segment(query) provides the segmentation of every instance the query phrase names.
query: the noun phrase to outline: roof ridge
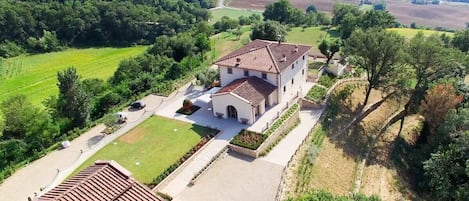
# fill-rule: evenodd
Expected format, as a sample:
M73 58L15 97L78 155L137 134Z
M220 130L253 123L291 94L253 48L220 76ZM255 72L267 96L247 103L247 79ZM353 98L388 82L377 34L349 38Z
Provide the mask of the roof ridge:
M74 183L73 187L70 188L64 191L57 197L55 199L63 198L69 192L70 192L75 189L79 187L79 186L87 181L94 176L99 172L106 168L108 166L106 165L96 164L94 165L89 167L84 170L91 169L95 167L99 167L99 168L92 173L87 176L84 178ZM80 175L80 173L79 173L73 177ZM72 176L71 180L73 178ZM100 167L98 166L102 166Z
M274 66L278 73L282 73L281 72L278 66L277 62L272 53L270 49L270 45L274 44L272 43L266 46L266 48L268 53L274 64Z
M267 46L256 47L258 48L254 47L247 51L238 53L239 54L235 54L231 56L225 58L225 57L220 58L220 59L215 62L213 63L215 63L229 59L242 55L258 50L266 47L270 45L271 44L267 42L262 40L257 39L253 41L251 41L251 43L257 40L260 41L268 43L265 45ZM243 47L241 47L236 50L238 50Z
M245 77L237 79L238 80L241 82L237 87L230 91L231 92L235 91L236 90L242 86L242 85L247 84L245 83L249 80L247 79L252 76L248 76L250 77ZM244 81L241 81L242 80Z

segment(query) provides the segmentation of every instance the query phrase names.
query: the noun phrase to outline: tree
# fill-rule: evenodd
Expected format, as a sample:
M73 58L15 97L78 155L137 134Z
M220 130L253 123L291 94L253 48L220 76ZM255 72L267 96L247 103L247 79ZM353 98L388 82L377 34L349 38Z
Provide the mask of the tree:
M59 95L57 101L57 112L61 117L70 119L73 126L76 127L81 127L85 125L89 117L90 109L90 98L82 88L82 84L76 71L75 67L71 67L57 73L58 81Z
M454 109L462 100L462 96L457 96L455 90L453 86L449 84L440 84L435 86L427 92L423 101L421 105L421 112L425 119L426 124L429 125L430 135L434 135L438 127L444 122L446 114L451 110L449 109Z
M335 4L333 9L333 13L332 24L336 26L343 24L343 21L346 15L348 14L352 16L357 17L361 15L361 12L357 6L349 4Z
M408 45L405 49L408 55L407 62L414 70L414 74L416 81L415 87L413 89L409 89L410 93L409 101L405 104L401 120L399 133L403 129L405 117L412 113L416 113L420 104L423 99L425 94L428 89L430 84L440 77L444 76L445 69L452 68L453 64L444 65L443 59L450 57L451 59L451 54L445 54L443 44L437 35L432 35L426 38L423 32L419 32L409 41Z
M466 132L459 140L452 143L448 146L444 146L437 152L431 155L431 158L423 163L423 167L431 188L431 192L434 200L466 200L469 196L469 172L467 171L469 167L469 133Z
M298 25L302 23L305 16L302 11L292 6L291 5L288 0L280 0L271 4L267 5L265 11L263 12L264 20L272 20L287 24L293 24Z
M325 39L323 40L322 40L318 47L321 53L327 58L326 65L328 65L330 61L333 57L336 52L340 51L340 47L341 45L340 40L336 39L331 41L326 39Z
M286 28L278 22L269 20L254 25L252 29L251 38L252 40L259 39L275 41L284 41L287 34Z
M354 31L350 38L346 41L344 51L346 54L354 57L354 62L360 67L365 69L367 76L368 85L366 91L364 106L368 103L369 96L372 89L375 89L381 86L388 86L392 84L395 78L391 76L396 68L401 59L404 38L397 33L384 30L371 29L366 31L358 30Z
M373 9L376 11L385 11L386 9L386 4L383 2L379 2L381 3L377 3L373 5Z
M219 79L219 72L211 68L208 68L197 74L196 78L197 78L198 83L206 88L208 88L212 86L213 82Z
M308 6L306 10L306 13L309 13L307 14L312 13L317 13L317 11L316 7L312 4Z
M466 54L469 50L469 29L465 29L467 30L462 30L455 33L452 42L453 46L457 48L463 52L466 52Z
M369 10L362 14L358 23L357 23L362 29L367 30L365 29L376 28L383 29L388 28L393 26L395 22L395 17L391 15L388 11L383 11Z

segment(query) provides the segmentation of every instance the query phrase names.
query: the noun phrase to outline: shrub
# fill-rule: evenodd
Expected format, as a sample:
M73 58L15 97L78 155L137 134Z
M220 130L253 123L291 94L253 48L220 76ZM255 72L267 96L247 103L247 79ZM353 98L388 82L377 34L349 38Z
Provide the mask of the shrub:
M337 78L332 75L328 73L326 73L322 75L319 80L319 84L320 84L328 88L329 88L334 85L334 84L337 80Z
M316 159L319 155L319 148L314 144L312 144L309 148L307 152L308 160L309 163L313 165L314 165L314 163Z
M252 131L250 131L243 129L238 133L238 135L233 138L230 142L230 143L235 145L253 150L256 150L265 140L268 136L267 135L263 135L259 133Z
M24 50L19 46L15 43L7 40L7 41L0 43L0 57L6 57L4 58L14 57L24 53Z
M306 97L306 99L310 100L317 103L322 101L325 98L326 94L326 89L322 87L315 85L314 85L308 93Z
M191 100L187 99L186 98L183 102L183 107L181 108L185 111L189 111L192 107L193 105Z

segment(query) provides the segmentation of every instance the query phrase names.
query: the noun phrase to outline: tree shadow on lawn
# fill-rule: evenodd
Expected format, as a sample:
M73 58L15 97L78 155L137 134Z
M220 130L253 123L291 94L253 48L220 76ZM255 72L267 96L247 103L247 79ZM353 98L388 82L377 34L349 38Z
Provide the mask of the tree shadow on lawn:
M191 130L198 134L201 137L210 136L211 138L218 134L219 130L212 128L204 126L196 125L197 124L192 124Z

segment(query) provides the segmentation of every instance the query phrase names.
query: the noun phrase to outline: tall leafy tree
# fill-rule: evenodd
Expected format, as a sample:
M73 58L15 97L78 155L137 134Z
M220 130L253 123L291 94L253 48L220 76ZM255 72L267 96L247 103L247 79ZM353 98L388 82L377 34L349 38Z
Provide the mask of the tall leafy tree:
M393 26L395 22L395 17L392 15L387 11L382 11L370 10L368 11L367 11L361 15L360 20L358 24L362 29L377 28L383 29L388 28Z
M467 53L469 50L469 29L464 29L466 30L459 31L455 33L452 42L453 46L457 48L462 51Z
M84 126L89 118L90 109L90 98L83 89L82 86L79 75L77 73L75 67L71 67L57 73L58 81L59 95L57 101L57 111L60 116L71 120L73 126L80 127Z
M364 31L360 30L354 31L350 38L346 41L344 50L347 55L353 56L355 63L366 71L368 84L364 104L365 106L368 102L371 90L379 87L392 85L390 84L394 82L394 77L391 75L395 75L395 71L398 65L401 60L404 38L397 33L384 30L374 29Z
M334 54L340 51L341 42L337 39L333 40L323 39L325 40L322 40L318 47L320 51L327 59L326 64L329 64L330 60L333 58Z
M263 14L265 20L272 20L277 21L281 23L291 24L295 24L298 25L302 23L305 16L302 11L294 7L290 4L288 0L280 0L278 1L273 3L266 6L266 8Z
M252 29L251 38L252 40L259 39L275 41L284 41L287 34L286 27L275 21L269 20L267 20L269 21L262 22L254 25Z

